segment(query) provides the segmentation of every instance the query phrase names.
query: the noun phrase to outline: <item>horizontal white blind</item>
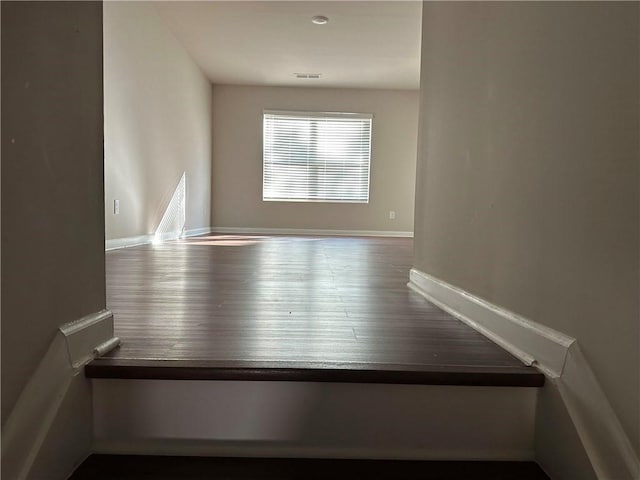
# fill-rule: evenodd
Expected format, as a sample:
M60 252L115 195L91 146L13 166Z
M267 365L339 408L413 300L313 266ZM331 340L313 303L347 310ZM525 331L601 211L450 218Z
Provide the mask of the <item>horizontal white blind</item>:
M265 111L263 123L263 200L349 202L367 203L369 199L369 181L372 114L291 112Z

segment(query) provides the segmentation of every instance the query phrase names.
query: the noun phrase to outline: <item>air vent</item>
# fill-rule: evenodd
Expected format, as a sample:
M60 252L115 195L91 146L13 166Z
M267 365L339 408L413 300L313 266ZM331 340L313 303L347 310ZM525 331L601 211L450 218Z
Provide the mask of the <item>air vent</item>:
M296 78L305 79L318 79L322 76L321 75L320 73L295 73Z

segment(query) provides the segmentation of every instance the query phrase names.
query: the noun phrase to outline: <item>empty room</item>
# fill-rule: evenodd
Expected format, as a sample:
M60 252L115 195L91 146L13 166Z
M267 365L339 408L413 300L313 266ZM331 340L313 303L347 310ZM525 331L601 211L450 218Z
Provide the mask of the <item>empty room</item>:
M640 478L640 2L440 2L330 1L2 2L2 298L2 476L11 479L104 479L297 478L630 480Z

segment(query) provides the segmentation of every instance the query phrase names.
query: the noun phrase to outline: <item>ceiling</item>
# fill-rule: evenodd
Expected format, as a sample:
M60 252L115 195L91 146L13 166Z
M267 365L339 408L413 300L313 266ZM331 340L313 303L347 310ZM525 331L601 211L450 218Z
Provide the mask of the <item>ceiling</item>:
M401 89L419 89L421 29L421 1L207 1L203 2L171 1L155 3L160 16L213 83L251 85ZM316 26L310 21L315 14L329 17L329 24ZM294 73L321 73L320 79L298 79Z

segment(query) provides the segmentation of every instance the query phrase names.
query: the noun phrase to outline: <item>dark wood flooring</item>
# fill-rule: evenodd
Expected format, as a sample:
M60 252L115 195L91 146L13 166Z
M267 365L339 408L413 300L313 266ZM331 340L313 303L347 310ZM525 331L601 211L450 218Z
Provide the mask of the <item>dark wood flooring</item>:
M392 383L418 383L540 386L545 378L469 327L436 307L406 286L412 259L412 239L399 238L372 238L208 235L155 246L148 245L106 252L107 305L114 312L116 335L122 339L122 346L89 366L86 374L92 377L187 378L185 373L200 378L337 381L371 381L377 377Z
M76 471L70 480L214 480L353 480L357 479L392 480L549 480L548 476L533 462L439 462L417 461L349 460L269 459L139 456L91 455Z

